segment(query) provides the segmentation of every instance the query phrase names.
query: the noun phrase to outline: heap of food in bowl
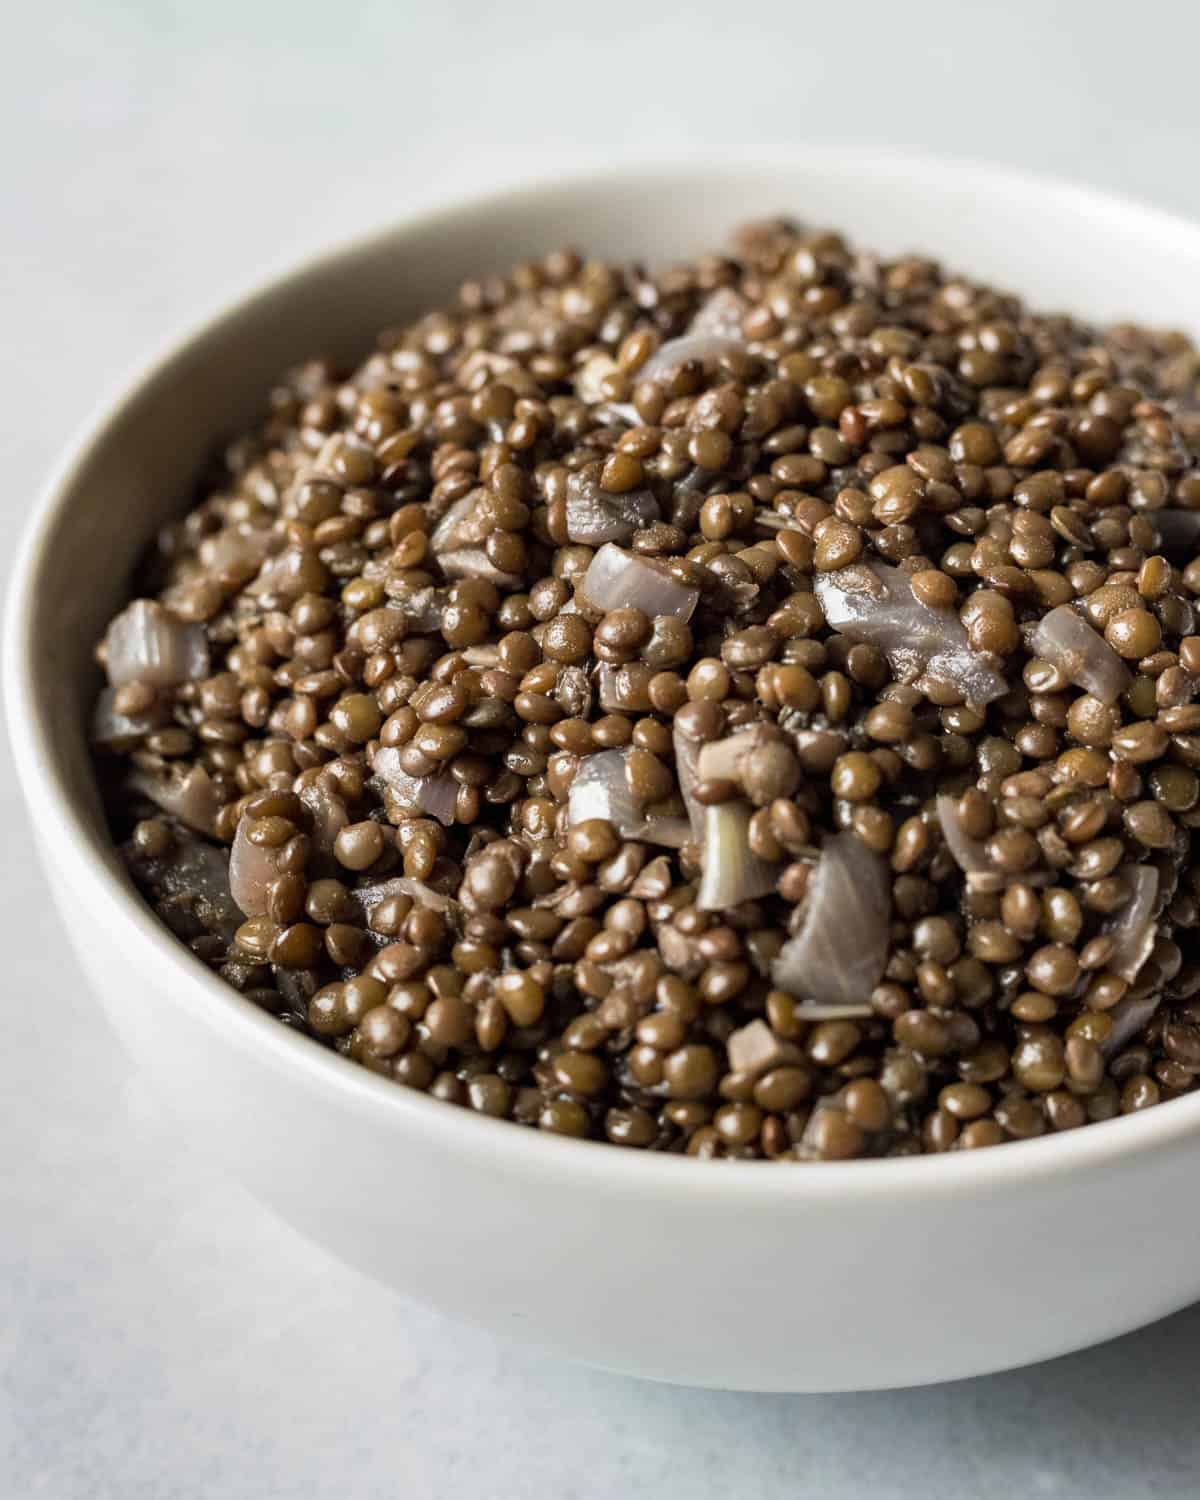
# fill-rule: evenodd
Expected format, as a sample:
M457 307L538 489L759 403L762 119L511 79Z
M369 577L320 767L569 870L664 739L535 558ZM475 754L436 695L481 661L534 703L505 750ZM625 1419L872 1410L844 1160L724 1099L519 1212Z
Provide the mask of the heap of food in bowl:
M385 333L357 370L306 363L270 391L262 424L230 445L187 516L164 530L98 652L107 674L92 729L115 831L134 879L165 923L246 999L388 1079L472 1110L566 1135L702 1157L814 1161L972 1149L1103 1121L1191 1091L1200 1073L1200 964L1183 950L1200 912L1190 840L1200 821L1200 419L1200 358L1185 338L1040 316L923 258L856 254L840 237L773 222L742 229L731 249L657 274L562 253L462 287L455 304Z

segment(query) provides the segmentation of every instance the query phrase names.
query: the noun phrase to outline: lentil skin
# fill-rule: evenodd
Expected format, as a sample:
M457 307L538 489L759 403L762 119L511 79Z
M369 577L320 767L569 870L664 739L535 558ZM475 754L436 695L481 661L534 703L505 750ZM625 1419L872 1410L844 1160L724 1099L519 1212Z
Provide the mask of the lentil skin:
M920 258L859 259L838 235L771 221L738 234L733 251L651 274L562 252L462 286L456 303L385 334L355 370L314 359L280 377L259 425L230 444L196 505L156 539L138 587L205 640L207 674L185 682L122 681L112 705L131 727L97 750L115 836L146 899L195 955L275 1017L404 1087L535 1130L696 1157L804 1162L979 1149L1137 1112L1194 1088L1200 1072L1195 939L1200 903L1190 844L1200 821L1200 557L1155 517L1200 507L1198 358L1182 336L1045 318ZM851 1017L817 1018L771 979L772 962L799 928L825 838L851 832L889 872L891 906L884 974ZM1009 691L976 703L952 672L829 626L822 591L886 563L964 656L1000 673ZM703 849L685 813L741 806L749 851L771 871L757 896L713 912L702 906ZM581 586L601 542L608 537L693 606L657 617L647 594L595 607ZM615 751L642 830L613 813L570 822L572 789L588 756ZM1029 652L1037 620L1069 606L1096 636L1093 670ZM737 309L725 352L670 364L670 347L715 294ZM747 751L686 789L678 756L747 730ZM1134 865L1157 872L1148 932L1124 935ZM1137 1034L1117 1043L1124 999L1160 1001ZM231 899L230 846L244 882L266 871L246 914ZM949 794L966 844L946 839L937 794Z

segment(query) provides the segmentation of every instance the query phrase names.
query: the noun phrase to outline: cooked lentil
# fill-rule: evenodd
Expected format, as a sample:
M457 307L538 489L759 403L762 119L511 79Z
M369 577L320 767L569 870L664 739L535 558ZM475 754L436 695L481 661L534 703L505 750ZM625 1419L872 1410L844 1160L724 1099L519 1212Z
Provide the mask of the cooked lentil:
M161 531L139 582L143 600L116 621L99 653L111 677L94 722L114 829L137 884L182 942L248 999L381 1076L491 1117L634 1148L712 1157L805 1161L976 1149L1132 1113L1193 1089L1200 1074L1200 875L1189 858L1200 815L1200 355L1182 336L1040 316L923 258L857 255L839 236L772 222L739 231L732 250L654 275L561 252L462 287L456 303L389 332L353 371L314 360L282 377L258 426L229 445L189 514ZM881 902L862 893L862 860L879 878ZM810 932L810 903L840 919Z

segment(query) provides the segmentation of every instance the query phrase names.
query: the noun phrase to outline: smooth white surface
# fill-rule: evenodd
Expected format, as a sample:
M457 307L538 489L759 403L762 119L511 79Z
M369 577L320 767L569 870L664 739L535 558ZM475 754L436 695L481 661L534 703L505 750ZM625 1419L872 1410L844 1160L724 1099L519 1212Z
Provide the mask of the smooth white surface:
M510 1353L384 1297L282 1231L169 1140L77 985L26 847L10 839L2 850L5 938L19 938L6 981L0 1217L4 1254L0 1468L13 1492L59 1496L412 1494L715 1495L751 1481L761 1494L1011 1494L1184 1494L1195 1439L1184 1389L1196 1379L1196 1312L1117 1345L1033 1372L911 1395L800 1399L709 1396L649 1388ZM422 22L389 6L337 36L356 11L222 6L59 13L54 39L29 15L6 30L3 137L6 274L2 282L7 429L4 522L11 528L65 432L132 361L269 263L405 206L413 181L476 178L512 144L526 162L576 142L849 138L938 143L950 128L963 151L1049 165L1196 212L1192 88L1198 26L1173 7L1059 6L975 7L858 8L852 35L839 12L805 19L796 7L756 6L721 40L701 21L662 23L636 45L613 6L572 21L573 31L508 67L499 40L513 13L447 9ZM621 99L618 66L644 85L651 64L678 53L676 89ZM986 44L990 61L947 79L951 48L933 39L940 17L962 49ZM414 65L432 40L454 35L466 58L443 70ZM542 67L569 57L582 74L538 97L528 84ZM372 1298L372 1319L339 1340L339 1314ZM706 119L694 108L720 75L723 106ZM853 94L835 76L838 57L854 60ZM474 92L485 78L496 89L486 110ZM484 150L457 150L486 133Z

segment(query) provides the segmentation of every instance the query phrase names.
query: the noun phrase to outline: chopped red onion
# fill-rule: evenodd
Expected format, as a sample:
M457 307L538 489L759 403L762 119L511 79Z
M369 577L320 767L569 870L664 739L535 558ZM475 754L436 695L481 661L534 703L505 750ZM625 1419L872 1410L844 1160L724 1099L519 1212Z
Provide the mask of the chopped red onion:
M730 1069L737 1073L759 1075L787 1061L795 1055L795 1051L779 1040L767 1022L761 1019L757 1019L731 1033L726 1043Z
M884 563L855 564L831 573L817 573L813 585L829 626L850 639L876 646L886 657L899 680L909 683L924 675L950 684L970 703L982 705L1004 695L1010 689L995 657L973 649L958 615L949 608L934 609L922 603L913 594L908 575Z
M745 802L729 801L705 808L701 879L696 904L700 910L719 911L771 893L775 888L778 868L751 852L749 841L749 827L753 809Z
M477 487L461 497L452 504L437 523L430 537L430 548L440 559L443 553L451 552L463 547L480 545L486 540L491 524L489 515L480 502L486 493Z
M744 352L745 344L742 339L715 334L689 334L665 342L646 362L636 374L637 381L656 381L668 379L685 363L692 361L711 366L727 354Z
M640 608L648 617L667 615L687 620L691 618L699 598L699 589L681 582L661 566L647 559L623 550L612 543L605 543L595 554L577 588L590 605L605 612L626 607Z
M1131 985L1154 948L1157 936L1157 928L1154 918L1159 889L1159 873L1153 865L1125 866L1121 874L1132 889L1130 898L1108 925L1107 930L1115 945L1107 967Z
M414 591L411 595L394 600L395 607L402 612L408 623L409 630L418 634L427 634L439 629L449 597L449 589L430 586Z
M285 846L269 847L252 844L247 836L247 826L251 819L244 815L239 822L231 850L229 864L229 885L234 901L247 918L268 915L271 884L282 874L281 862Z
M289 600L297 598L308 590L307 576L310 565L309 559L310 555L300 548L290 547L285 550L266 559L253 582L248 585L247 592L254 595L277 595Z
M1070 606L1061 604L1039 620L1030 637L1030 647L1035 653L1060 669L1069 680L1106 705L1114 704L1133 681L1130 672L1110 645Z
M711 294L694 316L688 328L689 336L721 336L744 345L743 320L751 307L746 298L732 287L720 287Z
M518 576L497 568L484 549L480 548L462 548L444 553L438 558L443 574L450 578L474 579L490 582L501 588L512 589L521 582Z
M140 739L163 723L165 715L163 707L157 703L144 713L133 715L122 714L115 709L116 688L106 687L99 693L93 712L89 733L90 742L98 748L116 753L133 748Z
M185 774L167 770L159 774L135 766L126 780L129 788L147 798L161 809L189 827L209 837L216 837L216 817L223 804L216 785L202 766L195 766Z
M602 384L605 379L618 373L619 367L615 359L610 355L601 353L588 358L575 372L574 383L576 394L580 400L591 406L602 405L606 399Z
M420 905L456 918L461 912L460 904L455 900L436 890L423 881L413 877L399 876L358 886L350 891L350 895L366 917L383 901L396 896L408 896Z
M311 816L313 843L318 850L326 855L332 853L337 835L350 823L350 817L345 801L318 778L304 786L299 794L301 801Z
M813 1022L847 1019L859 1019L869 1017L874 1013L869 1003L826 1004L814 1001L801 1001L795 1005L793 1013L797 1019Z
M694 361L711 366L727 354L744 352L746 343L742 330L742 321L747 308L745 300L732 288L721 288L712 294L695 315L686 333L663 344L646 362L636 374L636 379L653 381L668 378L685 362Z
M826 837L808 886L800 931L785 944L772 965L772 981L787 992L823 1006L854 1007L859 1014L870 1014L869 997L882 978L887 958L891 904L891 882L886 861L850 831Z
M726 780L740 782L742 765L746 756L770 735L763 725L753 725L721 739L705 743L699 751L697 770L701 780Z
M596 672L597 695L600 705L608 711L648 711L651 705L644 685L638 685L625 667L615 667L603 662Z
M449 773L443 772L419 777L408 774L400 764L401 750L396 747L381 747L375 751L372 761L372 768L386 783L399 805L410 811L431 816L447 827L454 822L458 790L458 784Z
M647 490L636 490L621 494L609 494L593 481L587 481L577 474L571 474L567 480L566 521L568 537L571 542L597 546L610 542L626 541L646 525L660 518L660 509L653 495Z
M686 809L693 834L698 837L702 835L704 823L704 806L695 800L694 787L699 777L698 763L702 747L701 743L685 734L677 721L673 727L673 749L677 784Z
M110 622L105 638L105 665L110 685L115 688L136 681L157 687L167 687L206 677L209 671L209 653L203 624L184 622L154 600L138 599L131 603Z
M201 563L207 572L227 576L239 585L246 583L258 573L276 545L276 541L270 529L253 527L243 524L233 524L226 527L200 544L198 554Z
M647 818L633 829L627 836L637 840L665 847L680 848L693 841L694 836L689 821L685 818L665 815Z
M644 816L631 791L626 771L627 750L613 749L587 755L581 759L568 795L568 823L572 825L586 820L601 819L610 822L622 836L631 837L644 821Z
M450 578L467 578L488 581L504 588L514 588L520 581L517 577L496 567L482 546L493 528L490 512L483 502L486 492L477 487L454 502L437 524L430 538L430 549L436 557L444 575ZM438 619L430 628L437 628L441 614Z
M936 800L936 809L946 844L955 861L964 873L991 872L994 868L987 856L985 843L970 836L963 826L957 797L942 793Z
M1147 995L1130 996L1122 999L1107 1013L1112 1021L1112 1029L1099 1045L1102 1053L1106 1058L1113 1056L1135 1038L1149 1023L1157 1011L1162 1000L1162 994L1159 989Z

